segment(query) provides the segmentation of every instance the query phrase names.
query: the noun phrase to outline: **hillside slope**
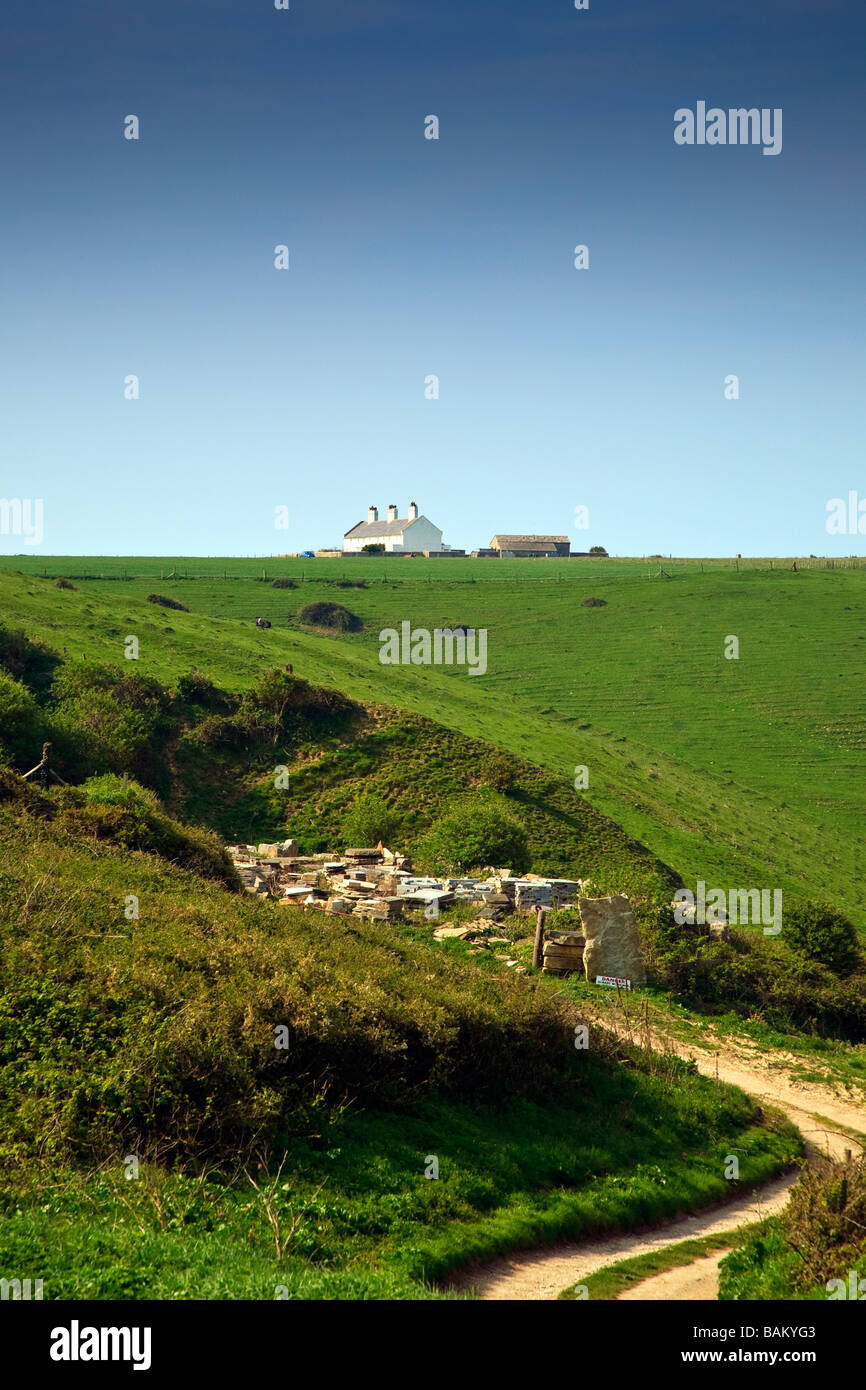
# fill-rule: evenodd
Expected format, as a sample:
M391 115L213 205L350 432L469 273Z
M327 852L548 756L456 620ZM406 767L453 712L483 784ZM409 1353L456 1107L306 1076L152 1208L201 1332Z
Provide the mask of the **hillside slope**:
M249 562L189 561L198 579L160 579L169 562L137 559L122 563L137 578L121 579L121 562L68 559L45 562L47 573L115 573L116 579L75 579L76 592L57 591L49 580L0 574L4 613L89 660L119 659L125 633L139 633L143 667L166 680L195 664L227 685L245 685L270 661L291 661L302 674L362 699L412 710L471 736L485 738L570 780L578 764L590 769L586 798L685 877L725 886L771 886L834 900L866 927L861 891L863 856L859 828L866 785L866 733L859 694L866 669L863 627L866 575L863 570L728 570L667 567L673 578L651 578L649 566L624 562L269 561L266 574L293 578L298 588L274 591ZM406 620L418 627L470 623L488 628L488 671L482 678L442 667L381 666L377 632ZM357 635L330 636L306 628L295 616L311 598L345 602L365 625ZM167 613L145 602L153 588L186 604L190 613ZM740 637L740 660L725 660L724 643L729 634ZM260 610L274 623L265 633L252 626ZM587 595L605 597L605 607L583 608ZM366 587L335 589L350 580Z

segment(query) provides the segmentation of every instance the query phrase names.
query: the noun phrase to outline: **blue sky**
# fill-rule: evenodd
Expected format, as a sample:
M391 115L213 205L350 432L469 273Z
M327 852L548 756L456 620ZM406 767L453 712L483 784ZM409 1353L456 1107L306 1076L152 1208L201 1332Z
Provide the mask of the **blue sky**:
M569 533L575 549L598 543L619 554L863 554L866 537L826 534L826 501L855 489L865 499L863 357L864 129L862 5L744 0L721 6L595 0L581 13L568 0L294 1L286 13L261 0L138 0L135 5L6 2L0 27L0 163L3 179L0 364L3 440L0 496L44 499L44 540L37 553L262 554L334 544L374 504L417 502L455 547L485 546L496 531ZM758 146L678 147L673 140L675 109L708 105L783 108L783 152L770 158ZM123 139L125 115L141 118L140 141ZM291 269L274 270L274 246L289 245ZM575 244L590 246L590 269L573 269ZM0 535L0 553L26 551L19 536ZM439 115L440 140L424 140L426 115ZM124 400L124 378L140 377L140 400ZM274 507L289 506L289 530L274 530ZM724 399L727 374L740 377L740 400ZM441 398L425 400L424 378L437 374ZM574 530L576 506L589 507L590 530Z

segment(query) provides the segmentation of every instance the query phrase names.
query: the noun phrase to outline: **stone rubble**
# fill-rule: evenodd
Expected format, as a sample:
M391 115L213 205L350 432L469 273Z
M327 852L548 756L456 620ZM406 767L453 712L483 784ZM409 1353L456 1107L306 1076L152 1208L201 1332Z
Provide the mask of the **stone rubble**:
M454 939L468 942L476 952L511 943L497 931L497 924L513 913L530 915L538 909L578 908L582 930L545 930L542 971L560 975L581 971L590 981L601 975L629 978L634 986L647 982L638 929L627 898L622 895L596 899L582 897L584 880L534 874L514 875L507 869L486 869L482 876L442 877L415 875L408 857L383 846L348 848L341 852L300 856L297 841L290 839L281 842L227 846L246 892L334 916L386 921L401 918L405 911L422 913L435 923L439 909L455 904L478 906L477 917L461 924L436 926L432 936L439 941ZM496 955L519 974L526 968L507 955Z

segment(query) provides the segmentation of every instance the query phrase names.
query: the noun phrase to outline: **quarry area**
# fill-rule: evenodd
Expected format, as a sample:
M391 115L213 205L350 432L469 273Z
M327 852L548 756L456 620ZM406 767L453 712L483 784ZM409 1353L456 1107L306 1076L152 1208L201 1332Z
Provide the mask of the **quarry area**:
M345 849L338 854L299 855L295 839L281 842L226 846L246 892L333 916L385 921L420 917L435 924L432 935L439 940L460 939L479 951L508 947L512 938L502 934L502 922L520 913L535 921L535 962L545 973L561 975L580 972L589 980L632 987L646 984L646 972L637 924L626 896L583 897L584 881L529 873L517 877L507 868L487 868L477 877L439 877L414 874L409 857L384 846ZM580 919L580 930L547 927L549 911L576 908ZM456 906L476 908L475 914L452 924L439 920L442 912ZM506 954L499 957L520 974L525 968Z

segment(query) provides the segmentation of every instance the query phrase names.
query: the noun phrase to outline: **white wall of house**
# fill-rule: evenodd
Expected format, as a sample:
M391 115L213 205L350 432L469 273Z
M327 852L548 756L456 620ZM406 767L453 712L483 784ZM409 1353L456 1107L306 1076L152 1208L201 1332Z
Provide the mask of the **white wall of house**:
M399 553L407 551L442 551L442 530L434 526L427 518L422 516L407 524L402 531L395 534L369 534L358 537L345 537L343 547L345 553L361 552L366 544L383 544L387 552Z

